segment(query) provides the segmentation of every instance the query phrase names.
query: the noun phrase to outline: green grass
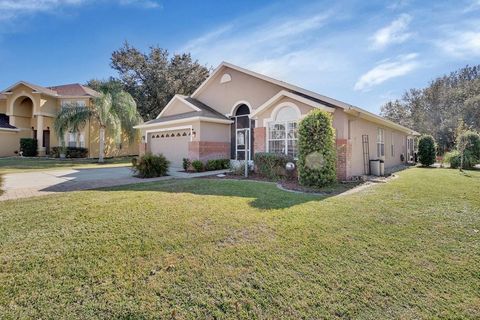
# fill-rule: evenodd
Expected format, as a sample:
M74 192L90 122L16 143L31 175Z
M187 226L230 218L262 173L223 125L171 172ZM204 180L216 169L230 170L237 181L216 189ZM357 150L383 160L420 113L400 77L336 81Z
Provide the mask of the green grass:
M63 159L31 158L19 158L0 158L0 174L19 172L44 170L53 169L80 168L110 167L124 166L131 165L131 157L122 157L105 159L105 163L99 165L96 159Z
M229 318L235 319L268 318L356 318L361 319L478 318L480 311L480 172L470 172L468 177L455 170L414 168L401 172L399 178L347 196L323 198L280 191L272 184L246 181L201 179L175 180L5 202L0 204L0 313L3 318L99 318L143 319L172 318L182 319Z

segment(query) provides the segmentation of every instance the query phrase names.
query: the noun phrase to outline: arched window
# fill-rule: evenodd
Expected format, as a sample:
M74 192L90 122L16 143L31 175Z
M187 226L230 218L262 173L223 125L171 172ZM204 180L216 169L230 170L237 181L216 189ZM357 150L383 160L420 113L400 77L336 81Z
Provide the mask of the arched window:
M269 123L268 146L269 147L268 151L274 153L278 153L290 155L296 158L298 149L297 144L297 132L298 112L291 106L283 106L276 114L273 121Z

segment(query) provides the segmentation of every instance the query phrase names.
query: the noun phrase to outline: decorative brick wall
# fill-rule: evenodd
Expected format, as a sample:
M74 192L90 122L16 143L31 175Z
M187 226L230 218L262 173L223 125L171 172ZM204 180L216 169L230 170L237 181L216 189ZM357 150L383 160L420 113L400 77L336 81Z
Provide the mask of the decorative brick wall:
M139 155L142 156L145 154L146 150L146 143L144 143L140 142L139 145Z
M337 179L341 181L347 180L351 178L350 173L351 147L351 143L346 139L336 139L337 162Z
M254 152L265 152L266 150L266 127L256 127L258 128L254 128Z
M190 141L189 144L189 158L192 160L199 160L204 161L214 159L230 159L230 143L226 142L221 142L199 141Z

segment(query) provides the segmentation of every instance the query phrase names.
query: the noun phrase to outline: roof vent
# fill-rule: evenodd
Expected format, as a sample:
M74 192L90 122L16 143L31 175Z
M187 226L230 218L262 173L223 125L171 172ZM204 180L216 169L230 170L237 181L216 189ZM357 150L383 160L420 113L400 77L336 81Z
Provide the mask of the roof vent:
M226 73L222 75L220 82L222 84L230 82L232 79L231 80L231 75L227 73Z

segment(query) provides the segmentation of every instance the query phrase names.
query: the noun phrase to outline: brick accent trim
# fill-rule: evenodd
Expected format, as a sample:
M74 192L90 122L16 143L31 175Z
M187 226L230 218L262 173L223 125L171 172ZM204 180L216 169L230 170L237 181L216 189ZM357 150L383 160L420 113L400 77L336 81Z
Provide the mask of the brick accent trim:
M256 127L258 128L254 128L254 152L265 152L266 150L266 127Z
M189 152L189 158L192 160L198 160L205 161L213 159L230 159L230 143L226 142L197 141L191 141L188 146Z
M351 150L351 143L346 139L336 139L337 162L336 168L337 170L337 179L341 181L347 180L351 178L350 172Z

